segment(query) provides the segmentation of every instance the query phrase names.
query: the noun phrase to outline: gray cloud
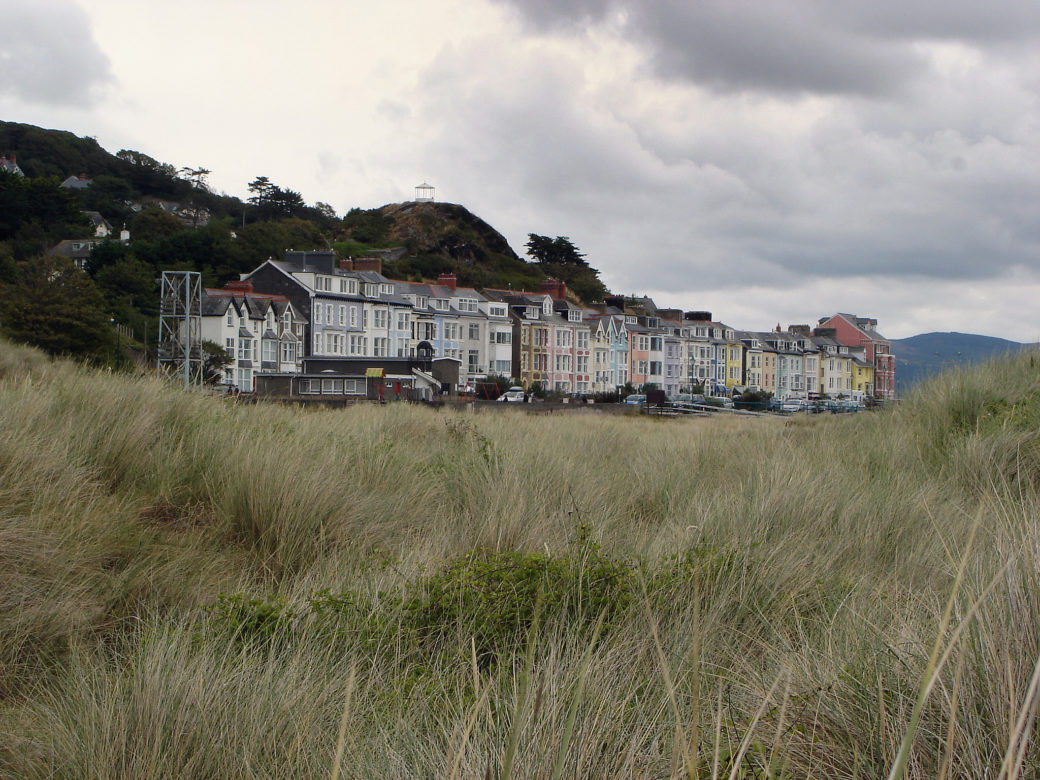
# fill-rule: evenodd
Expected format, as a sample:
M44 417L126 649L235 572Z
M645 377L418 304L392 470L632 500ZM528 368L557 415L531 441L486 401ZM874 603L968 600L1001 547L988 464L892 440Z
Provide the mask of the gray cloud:
M586 0L562 4L551 0L497 0L518 10L524 20L539 31L569 30L621 18L626 35L643 46L657 75L692 83L714 90L877 96L895 94L927 72L928 64L914 44L919 41L956 41L975 46L1020 43L1035 40L1040 32L1040 7L1009 0L980 4L972 0L937 3L933 0L909 0L898 5L870 2L832 2L828 0L788 0L782 3L765 3L760 0Z
M656 88L652 81L590 91L584 61L549 47L488 58L482 49L459 46L443 54L424 77L416 118L437 115L444 123L426 150L442 178L466 181L471 193L462 200L481 204L482 214L520 248L527 232L570 235L615 288L634 292L647 288L690 291L691 304L702 291L739 290L750 282L792 292L812 283L851 284L865 276L904 285L961 280L969 284L1000 278L1018 268L1040 269L1040 231L1034 216L1040 208L1040 128L1025 86L1030 70L1020 68L1011 79L985 61L954 77L931 72L907 93L880 102L860 96L829 98L811 123L797 119L802 100L667 92L669 102L635 100L635 93Z
M81 8L69 0L16 0L3 9L3 23L0 27L0 70L3 74L0 93L30 103L87 106L94 102L102 89L113 81L109 61L95 41L87 17Z

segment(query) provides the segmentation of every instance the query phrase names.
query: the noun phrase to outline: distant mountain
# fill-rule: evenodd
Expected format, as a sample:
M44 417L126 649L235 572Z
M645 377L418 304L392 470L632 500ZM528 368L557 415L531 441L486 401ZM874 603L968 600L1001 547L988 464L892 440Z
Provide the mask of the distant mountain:
M920 381L949 367L984 362L1030 345L999 338L954 332L932 332L918 335L904 339L891 339L891 350L897 361L896 370L897 390L905 390Z

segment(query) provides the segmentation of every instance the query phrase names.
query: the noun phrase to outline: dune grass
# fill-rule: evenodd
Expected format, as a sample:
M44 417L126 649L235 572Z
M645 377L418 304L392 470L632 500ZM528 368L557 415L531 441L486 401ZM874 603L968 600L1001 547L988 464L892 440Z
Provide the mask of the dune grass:
M0 777L499 777L1033 777L1040 768L1033 740L1040 674L1040 372L1030 355L939 378L890 411L838 417L669 421L590 414L551 417L437 411L401 405L324 411L234 403L165 386L151 379L96 372L0 342Z

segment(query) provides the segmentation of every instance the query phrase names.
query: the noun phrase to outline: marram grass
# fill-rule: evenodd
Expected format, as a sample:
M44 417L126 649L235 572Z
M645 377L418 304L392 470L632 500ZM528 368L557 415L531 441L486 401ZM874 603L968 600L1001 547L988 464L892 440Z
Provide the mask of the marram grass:
M1035 741L1040 640L1040 370L1029 355L941 378L886 412L837 417L668 421L606 415L472 414L398 405L326 411L234 403L169 387L148 378L96 372L0 342L0 777L879 777L1036 777L1040 767Z

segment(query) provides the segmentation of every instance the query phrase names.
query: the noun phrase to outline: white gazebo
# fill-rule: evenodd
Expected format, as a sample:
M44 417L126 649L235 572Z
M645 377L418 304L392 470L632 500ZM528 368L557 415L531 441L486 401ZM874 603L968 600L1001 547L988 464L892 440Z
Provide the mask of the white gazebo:
M417 202L433 202L435 199L435 187L425 182L424 183L415 187L415 196L414 200Z

